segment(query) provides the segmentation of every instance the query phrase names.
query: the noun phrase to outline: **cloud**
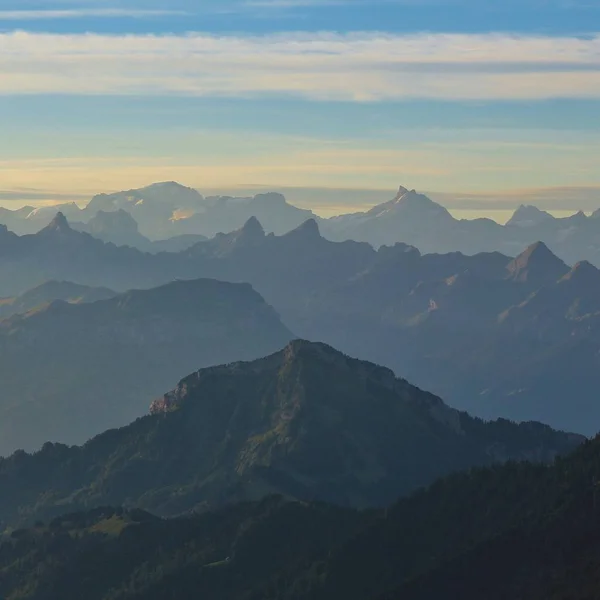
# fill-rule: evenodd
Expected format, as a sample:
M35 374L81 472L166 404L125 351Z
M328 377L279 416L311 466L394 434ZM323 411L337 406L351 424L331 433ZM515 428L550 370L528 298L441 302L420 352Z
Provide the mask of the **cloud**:
M40 20L65 19L94 18L139 18L183 15L188 14L184 11L162 10L127 9L111 8L99 8L95 9L79 8L74 9L23 10L0 10L0 21L17 21Z
M382 33L302 33L259 36L221 36L200 34L164 35L43 34L18 31L0 35L0 94L109 94L113 95L166 94L205 96L255 96L284 94L319 100L369 101L429 98L460 100L574 98L600 98L600 35L586 38L517 36L498 34L469 35L448 34L393 35Z

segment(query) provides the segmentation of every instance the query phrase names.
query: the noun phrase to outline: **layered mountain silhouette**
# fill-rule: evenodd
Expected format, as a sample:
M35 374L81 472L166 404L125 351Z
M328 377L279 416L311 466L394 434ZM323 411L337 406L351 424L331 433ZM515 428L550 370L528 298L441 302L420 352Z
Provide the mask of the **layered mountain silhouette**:
M288 328L303 338L321 340L348 353L382 364L406 376L410 381L441 396L452 405L486 418L506 417L518 420L538 420L560 428L594 435L600 422L600 409L596 408L598 333L595 289L597 285L596 269L584 261L572 269L555 256L543 242L536 242L515 258L495 252L467 255L459 253L425 254L404 243L374 249L370 244L351 241L333 242L322 237L319 224L312 218L285 235L267 234L257 218L250 218L241 229L197 244L179 253L146 254L130 247L117 247L71 229L62 214L38 234L19 237L7 230L0 231L0 296L13 297L50 279L122 291L132 287L149 288L179 279L209 278L233 282L248 282L275 308ZM579 390L575 400L571 399L573 389Z
M93 287L106 287L120 291L135 287L149 287L170 281L177 276L176 264L170 254L162 254L155 258L134 248L117 246L103 242L86 233L71 228L64 214L59 212L47 226L35 234L18 236L5 228L0 228L0 296L9 297L19 295L50 280L68 281Z
M259 194L255 196L239 198L224 196L204 197L197 191L174 182L163 182L143 188L110 194L102 194L93 198L83 212L83 220L87 221L99 212L113 212L121 210L131 215L139 225L142 234L152 240L156 240L185 235L197 235L212 237L220 232L229 232L239 228L251 217L258 218L267 230L279 234L284 233L296 227L309 218L314 217L311 211L300 209L290 205L282 195L275 193Z
M100 240L119 246L129 246L145 252L155 253L162 252L179 252L188 248L201 241L206 241L207 237L196 234L180 235L162 240L152 241L140 233L138 224L130 213L121 208L115 211L100 211L86 223L73 223L72 227L77 230L85 232Z
M55 217L58 212L62 212L70 221L76 222L82 219L85 213L84 209L78 208L80 207L74 202L55 205L35 207L27 206L14 210L0 207L0 222L10 230L20 235L32 234L47 226Z
M204 198L200 193L193 189L174 182L161 182L139 189L135 189L109 194L100 194L94 197L85 208L87 218L81 219L86 221L95 216L99 211L108 212L123 210L130 214L139 225L141 233L152 239L162 239L178 233L173 231L173 222L178 219L187 217L203 209L204 205Z
M568 218L555 218L549 213L531 205L521 205L505 226L484 218L469 220L454 218L446 208L421 193L401 186L394 198L362 213L350 213L327 219L316 217L311 211L298 208L288 203L283 195L276 193L264 193L252 197L202 196L198 191L174 182L161 182L143 188L95 196L83 209L74 203L34 208L28 206L17 210L0 209L0 222L19 235L35 233L50 222L59 210L78 228L93 233L105 241L134 246L145 251L178 251L189 247L194 239L186 236L212 237L238 229L251 217L257 218L268 233L280 235L297 227L311 217L317 220L325 237L335 241L353 240L366 242L377 248L399 242L413 245L425 253L445 253L459 251L468 254L498 251L511 256L516 255L535 242L542 241L563 260L571 265L584 259L600 267L600 221L597 212L588 218L582 211ZM154 247L132 232L124 238L124 221L117 226L90 223L98 213L127 212L139 226L139 234L152 241L165 240L163 247ZM170 238L178 239L167 243Z
M73 304L59 300L37 310L0 321L0 377L2 384L0 403L0 455L5 455L18 448L37 449L48 439L69 443L80 443L108 428L123 425L146 412L149 398L162 393L186 374L202 366L258 357L280 348L293 337L276 314L248 284L235 284L206 280L176 282L146 291L131 291L110 299L87 304Z
M48 444L35 455L16 454L0 463L0 518L9 523L34 513L46 514L91 506L128 503L166 516L261 497L274 493L301 500L319 499L352 506L382 505L440 476L460 469L518 459L546 461L581 444L581 436L556 432L541 424L485 423L447 407L439 398L415 388L383 367L349 358L326 345L296 340L277 353L255 361L203 369L182 380L175 390L151 404L151 415L126 427L100 435L80 448ZM122 391L119 399L104 398L104 413L125 399ZM259 340L255 339L246 352L256 351ZM85 405L88 418L97 412ZM135 303L135 297L117 302Z
M571 264L585 259L600 267L600 221L592 215L588 217L582 212L566 218L555 218L550 213L528 205L520 206L506 225L501 225L492 220L483 218L470 220L454 218L444 207L422 194L400 187L398 194L391 202L381 204L366 212L344 215L322 221L322 229L325 236L333 240L351 239L368 242L375 247L401 242L413 245L425 253L444 253L460 251L469 254L497 251L510 255L518 254L535 242L542 241L562 259Z
M186 219L179 219L175 224L175 231L182 233L198 233L211 237L222 232L226 233L241 228L247 220L253 217L258 219L267 232L280 235L297 227L308 219L317 217L309 210L301 209L288 203L282 194L274 193L267 193L245 198L223 197L207 197L204 209Z

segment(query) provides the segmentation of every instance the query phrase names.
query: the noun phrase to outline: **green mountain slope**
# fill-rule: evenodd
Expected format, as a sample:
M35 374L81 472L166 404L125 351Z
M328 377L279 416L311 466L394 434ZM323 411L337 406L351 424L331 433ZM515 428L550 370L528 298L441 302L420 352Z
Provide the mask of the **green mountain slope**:
M29 600L68 600L85 597L91 600L191 600L204 597L226 600L407 600L547 600L596 599L600 592L600 504L594 501L592 482L600 467L600 440L596 439L550 466L510 463L453 475L383 510L357 511L315 503L289 502L275 496L256 503L242 503L219 511L164 521L141 511L103 508L86 513L71 514L30 529L9 531L0 542L0 595Z
M278 494L297 500L323 500L356 507L383 505L448 473L476 465L486 465L513 459L549 460L581 443L582 437L557 432L538 424L515 425L504 420L487 424L447 407L441 400L412 386L386 369L350 358L324 345L295 340L280 352L263 359L201 370L183 380L175 390L153 404L153 415L140 419L127 427L102 434L79 448L49 444L32 456L21 452L0 462L0 519L8 524L106 504L137 506L165 516Z

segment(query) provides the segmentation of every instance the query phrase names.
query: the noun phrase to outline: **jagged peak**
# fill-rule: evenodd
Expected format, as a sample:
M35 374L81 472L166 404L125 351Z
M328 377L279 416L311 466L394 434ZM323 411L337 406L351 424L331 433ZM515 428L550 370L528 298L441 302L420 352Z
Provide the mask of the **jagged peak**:
M519 254L514 260L521 265L529 264L533 260L539 261L540 260L557 259L557 258L543 241L538 241L528 246L521 254Z
M569 223L570 222L581 223L579 222L587 221L588 218L584 211L580 210L575 213L569 216L568 216L558 220L560 221Z
M246 236L254 238L261 238L265 236L265 232L263 227L259 220L255 216L251 216L239 231L241 233L246 237Z
M427 196L418 192L415 189L403 191L406 189L402 188L402 193L399 192L397 196L394 198L394 202L398 204L402 203L406 204L412 201L419 201L417 202L437 204Z
M399 199L410 192L410 190L405 187L401 185L400 185L395 199ZM414 192L415 192L415 190L411 190Z
M310 218L305 221L298 227L294 229L285 235L285 237L294 237L308 239L320 239L321 237L319 226L317 222L314 218Z
M565 263L552 252L544 242L538 241L528 247L519 255L508 264L507 269L510 275L516 279L523 281L528 279L532 269L543 271L545 273L554 272L559 273L568 269Z
M593 279L598 279L600 275L600 270L586 260L576 263L572 268L561 280L561 282L572 281L590 281Z
M44 228L39 233L50 233L52 232L65 233L73 231L70 226L67 219L61 210L59 211L50 223Z
M374 207L366 213L369 216L379 217L396 213L408 213L416 215L418 217L429 217L433 215L441 216L447 219L453 219L447 209L427 196L413 189L409 190L401 186L396 196L392 200L378 205Z
M521 204L515 211L510 220L505 224L508 226L529 226L537 224L544 221L554 220L554 217L549 213L533 205L529 205Z

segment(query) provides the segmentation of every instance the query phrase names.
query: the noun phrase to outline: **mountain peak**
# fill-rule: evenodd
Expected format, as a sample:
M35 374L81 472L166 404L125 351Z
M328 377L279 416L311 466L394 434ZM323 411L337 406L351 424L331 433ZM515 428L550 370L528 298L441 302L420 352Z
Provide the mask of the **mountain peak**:
M600 274L600 270L598 269L588 261L584 260L577 263L572 268L560 281L585 281L589 282L599 278Z
M111 211L99 210L96 214L88 223L88 229L93 233L101 233L106 231L116 229L120 233L127 232L125 233L137 234L139 230L138 224L130 213L121 208L115 211Z
M532 227L544 222L554 220L554 217L549 213L538 208L538 207L531 205L525 205L521 204L516 210L511 218L506 224L507 226L528 227Z
M395 199L399 199L403 196L409 193L409 190L403 186L399 186L398 192ZM414 189L413 192L415 191Z
M286 236L307 239L321 239L321 236L319 226L317 222L314 218L310 218L303 223L298 227L289 232Z
M40 233L44 232L49 233L53 232L58 233L67 233L73 231L70 226L65 216L62 211L59 211L50 223L46 227L42 229Z
M251 216L246 222L240 231L244 238L253 239L262 238L266 235L264 229L258 219L254 216Z
M414 218L423 219L440 218L445 221L453 219L448 210L425 195L417 192L416 190L409 190L401 186L397 194L393 200L377 205L365 214L368 216L375 217L384 217L400 215L404 218Z
M555 282L567 272L568 268L566 264L552 252L544 242L538 241L527 248L518 256L508 264L507 269L509 273L509 278L522 282L539 283L541 284Z

